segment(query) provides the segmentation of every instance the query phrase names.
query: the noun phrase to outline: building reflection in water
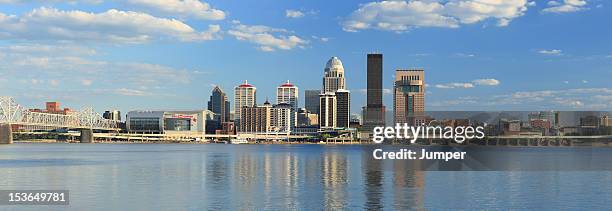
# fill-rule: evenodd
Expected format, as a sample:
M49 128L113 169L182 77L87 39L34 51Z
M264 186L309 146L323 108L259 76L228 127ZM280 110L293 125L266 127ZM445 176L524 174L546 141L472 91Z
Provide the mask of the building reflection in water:
M396 161L393 164L393 177L394 197L393 208L399 210L405 210L424 209L425 173L414 169L420 169L421 162L417 161L412 162Z
M229 155L223 154L212 153L207 156L206 168L206 185L211 187L206 189L209 190L207 194L208 198L207 201L209 202L208 207L209 210L220 210L227 209L229 204L225 201L229 199L223 197L228 195L230 187L229 184L228 179L231 174L229 166Z
M383 182L384 178L383 163L379 160L375 160L370 157L369 152L365 151L362 158L364 175L363 181L364 189L363 193L364 193L366 198L364 208L370 210L378 210L382 209L384 204L382 200L383 196Z
M348 182L347 171L347 159L346 155L340 152L329 152L324 155L323 160L321 164L321 182L323 186L324 194L324 202L326 210L333 210L346 208L348 199L347 196L347 186Z
M365 150L362 159L363 183L363 192L365 196L364 204L364 208L370 210L388 209L390 208L398 210L419 210L424 209L425 172L419 170L423 164L418 161L408 161L400 160L396 161L386 160L374 160L371 156L371 150ZM392 194L392 196L385 196L385 194ZM392 206L386 208L384 205ZM385 173L393 175L387 175L387 179Z

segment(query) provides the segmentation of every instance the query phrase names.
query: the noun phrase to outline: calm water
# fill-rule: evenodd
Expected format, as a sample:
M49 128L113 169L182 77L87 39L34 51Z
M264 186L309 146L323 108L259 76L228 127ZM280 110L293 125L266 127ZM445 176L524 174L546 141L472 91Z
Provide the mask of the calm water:
M361 146L279 145L220 145L76 144L15 144L11 145L0 145L0 189L70 189L71 202L70 206L36 206L32 207L0 206L0 210L23 209L121 210L225 210L300 209L314 210L329 209L477 209L605 209L612 207L612 171L463 171L459 172L439 171L413 171L398 163L371 161L371 150ZM518 148L524 153L536 155L546 149ZM564 150L556 150L559 156L563 155Z

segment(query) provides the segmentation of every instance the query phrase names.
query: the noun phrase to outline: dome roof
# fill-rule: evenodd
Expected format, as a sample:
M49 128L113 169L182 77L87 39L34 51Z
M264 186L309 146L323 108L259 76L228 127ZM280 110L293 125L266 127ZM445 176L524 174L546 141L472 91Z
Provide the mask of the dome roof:
M344 69L341 60L337 57L331 57L328 61L325 67L325 71L327 71L334 68L339 68Z

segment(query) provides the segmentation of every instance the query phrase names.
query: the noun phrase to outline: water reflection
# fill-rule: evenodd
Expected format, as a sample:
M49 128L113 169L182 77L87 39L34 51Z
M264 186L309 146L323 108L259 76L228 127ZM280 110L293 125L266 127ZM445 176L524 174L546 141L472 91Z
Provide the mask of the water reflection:
M361 146L277 145L273 146L191 145L61 145L16 144L11 146L0 146L0 189L69 189L73 195L70 207L61 207L73 210L275 210L338 210L380 209L399 210L447 209L502 209L506 208L525 209L561 209L606 207L612 194L612 173L603 171L587 172L423 172L418 165L426 165L416 162L371 160L371 149ZM39 160L55 160L51 165L40 164ZM41 207L23 207L27 210L40 210ZM521 153L534 156L530 150L522 150ZM606 151L608 156L601 159L612 159L611 151ZM564 153L564 151L550 151L550 153Z
M207 209L211 210L215 210L228 209L228 202L226 197L229 190L229 181L231 173L229 157L227 154L215 153L211 153L205 161L206 166L205 170L206 186L203 188L207 189L205 196L206 198L201 199L209 202Z
M333 152L329 153L322 154L321 173L322 171L321 180L322 188L324 191L324 199L325 209L330 210L334 210L341 209L346 207L347 195L346 186L348 182L347 179L347 159L346 155L339 152Z

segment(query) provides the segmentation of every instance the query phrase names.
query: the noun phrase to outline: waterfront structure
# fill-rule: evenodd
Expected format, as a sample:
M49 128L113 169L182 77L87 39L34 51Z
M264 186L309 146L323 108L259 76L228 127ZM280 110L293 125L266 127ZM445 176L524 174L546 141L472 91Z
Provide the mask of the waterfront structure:
M121 121L121 115L120 111L116 110L111 110L113 111L105 111L102 116L103 116L104 119L112 120L117 121Z
M319 96L321 94L321 90L305 90L305 108L310 112L314 114L319 114L319 104L320 106L319 99L320 101Z
M131 111L127 113L126 124L127 130L131 133L141 133L164 134L204 134L206 127L206 121L212 119L214 115L213 112L206 110L195 110L193 111Z
M227 96L226 95L219 86L215 86L212 91L212 93L208 102L208 110L211 111L217 115L218 115L218 119L219 123L227 122L230 121L230 103Z
M283 84L282 84L278 87L277 88L277 93L276 104L281 104L285 103L291 105L293 111L297 112L298 108L298 97L299 92L298 87L293 84L288 80Z
M372 131L374 127L379 126L385 126L385 108L383 104L383 87L382 83L383 79L383 54L373 53L375 54L367 54L367 103L363 110L362 116L363 122L363 131Z
M335 92L340 89L346 89L345 82L345 78L343 65L341 61L338 57L332 57L327 62L324 70L324 74L322 92L325 93L331 92L331 93Z
M256 88L255 86L248 83L248 81L245 81L244 83L240 85L235 87L234 99L235 119L236 121L240 121L241 117L243 116L241 112L243 107L252 107L256 105ZM240 126L244 124L239 123Z
M394 122L402 124L406 123L410 125L420 125L425 123L425 86L424 69L410 69L404 70L400 69L396 70L394 86Z

